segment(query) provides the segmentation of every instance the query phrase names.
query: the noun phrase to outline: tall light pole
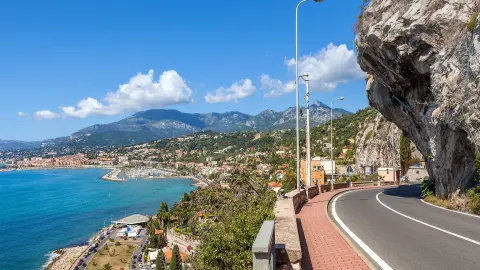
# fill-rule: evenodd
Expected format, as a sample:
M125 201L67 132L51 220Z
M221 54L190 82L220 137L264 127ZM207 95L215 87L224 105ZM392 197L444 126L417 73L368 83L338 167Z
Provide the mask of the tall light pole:
M331 128L330 126L331 132L331 174L332 172L331 179L331 190L335 189L334 188L334 183L333 185L334 179L334 173L335 171L333 163L333 99L331 102ZM344 100L344 97L338 97L340 98L336 98L336 100Z
M305 97L306 103L306 176L305 183L307 186L311 186L311 166L310 145L310 119L309 98L309 81L308 76L310 75L301 75L300 77L305 81L306 85L306 93Z
M298 9L301 4L305 2L307 2L307 0L302 0L297 4L296 9L296 50L295 59L296 73L295 78L296 78L295 82L296 88L296 143L297 165L297 191L300 191L300 147L299 124L299 97L298 82L299 84L298 77L299 79L298 70ZM314 0L314 1L319 3L323 1L324 0Z

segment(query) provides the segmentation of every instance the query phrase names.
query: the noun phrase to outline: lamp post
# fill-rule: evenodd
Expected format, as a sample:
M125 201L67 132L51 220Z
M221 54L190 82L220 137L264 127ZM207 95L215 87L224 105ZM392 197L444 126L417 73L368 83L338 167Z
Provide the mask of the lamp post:
M306 93L305 97L306 103L306 176L305 183L307 186L311 186L311 166L310 145L310 120L309 99L309 81L308 76L310 75L302 75L301 78L305 81L306 85Z
M334 180L334 173L335 171L333 163L333 99L331 102L331 128L330 126L331 132L331 174L332 172L331 179L331 190L335 189L334 188L333 182ZM344 97L338 97L340 98L336 98L336 100L344 100Z
M296 43L296 50L295 59L296 73L295 78L296 78L295 82L296 88L296 145L297 167L297 191L300 191L300 147L299 124L299 101L298 78L299 78L298 71L298 9L301 4L305 2L307 2L307 0L302 0L297 4L296 9L296 28L295 26L296 32L296 39L295 37ZM314 0L314 1L319 3L323 1L324 0Z

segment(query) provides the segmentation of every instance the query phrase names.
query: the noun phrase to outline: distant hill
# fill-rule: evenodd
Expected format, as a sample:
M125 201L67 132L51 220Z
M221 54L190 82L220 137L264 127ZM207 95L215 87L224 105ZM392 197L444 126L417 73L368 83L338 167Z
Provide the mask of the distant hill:
M291 107L281 112L266 110L256 115L250 115L235 111L223 113L184 113L176 110L166 109L154 109L140 112L119 121L107 124L98 124L80 130L67 137L58 138L36 143L37 147L42 143L49 146L72 147L72 148L85 147L111 146L136 144L164 138L176 137L201 131L210 130L220 132L249 131L263 131L277 129L295 128L295 107ZM311 106L311 123L313 127L326 122L330 119L330 107L316 100ZM334 118L351 113L342 109L333 109ZM305 127L305 108L301 108L304 116L300 126Z
M0 150L19 149L26 149L37 148L41 146L41 142L27 142L23 141L5 140L0 140Z

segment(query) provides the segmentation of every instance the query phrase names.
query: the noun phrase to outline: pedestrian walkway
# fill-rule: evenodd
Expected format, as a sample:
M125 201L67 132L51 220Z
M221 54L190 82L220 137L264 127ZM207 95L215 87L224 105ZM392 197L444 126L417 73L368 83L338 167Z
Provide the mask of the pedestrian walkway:
M332 197L342 191L359 188L347 188L324 193L318 195L307 202L301 209L297 216L298 226L300 237L302 253L302 269L371 269L342 236L336 227L335 228L327 213L327 204Z

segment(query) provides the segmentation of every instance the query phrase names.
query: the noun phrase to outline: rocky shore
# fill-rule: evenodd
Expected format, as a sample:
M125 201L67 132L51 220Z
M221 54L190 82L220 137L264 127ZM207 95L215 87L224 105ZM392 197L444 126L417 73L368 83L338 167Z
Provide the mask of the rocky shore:
M54 251L52 256L54 259L43 269L50 270L68 270L71 266L74 261L81 255L87 246L76 246L78 247L73 247L61 249Z

